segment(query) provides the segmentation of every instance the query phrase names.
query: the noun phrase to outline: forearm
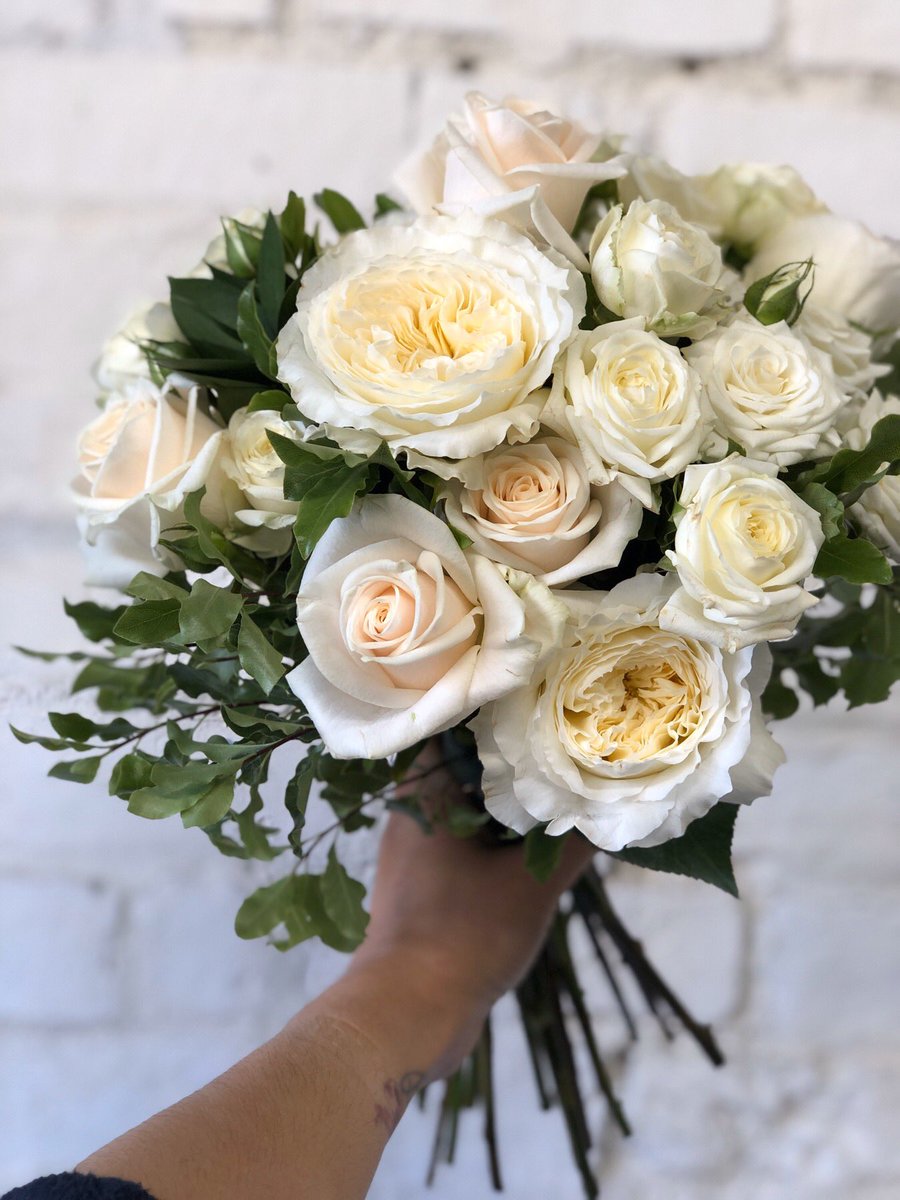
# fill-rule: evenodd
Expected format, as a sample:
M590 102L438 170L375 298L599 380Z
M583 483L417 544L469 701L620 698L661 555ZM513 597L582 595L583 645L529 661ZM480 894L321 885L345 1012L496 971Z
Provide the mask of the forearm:
M210 1200L227 1195L233 1200L303 1200L354 1200L365 1196L385 1145L413 1094L452 1060L461 1040L469 1038L474 1016L439 987L422 985L404 955L387 955L354 963L345 977L295 1017L278 1036L209 1085L116 1140L79 1165L79 1170L140 1181L159 1200Z

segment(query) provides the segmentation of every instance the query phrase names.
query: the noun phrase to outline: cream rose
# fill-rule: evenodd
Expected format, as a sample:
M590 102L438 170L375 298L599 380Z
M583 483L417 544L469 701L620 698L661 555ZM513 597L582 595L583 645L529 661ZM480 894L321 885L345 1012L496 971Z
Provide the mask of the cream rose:
M378 495L364 499L349 517L333 521L310 557L297 598L298 625L310 655L287 678L307 708L330 753L340 758L383 758L455 724L483 704L528 680L541 645L526 629L526 606L495 565L477 553L462 552L448 527L434 515L403 497Z
M661 610L660 627L716 644L729 652L760 642L789 638L804 611L817 601L805 588L824 538L819 515L777 478L777 466L733 455L720 463L690 466L684 475L674 548L668 552L681 584Z
M581 275L550 250L545 253L502 223L469 216L422 218L409 225L382 226L349 235L305 273L296 312L282 330L277 343L279 378L287 384L301 412L347 449L369 454L383 438L394 452L406 450L426 459L461 460L488 451L501 442L525 440L536 433L546 396L540 389L584 313L585 289Z
M620 317L641 317L649 328L665 336L700 335L713 328L724 312L730 285L719 248L701 227L685 221L671 205L660 200L634 201L626 208L615 204L595 229L590 242L591 276L598 295L605 307Z
M747 253L763 239L777 233L785 223L798 216L825 211L825 207L795 169L789 166L764 163L742 162L724 165L711 174L700 178L700 186L717 216L722 238L734 243Z
M471 539L474 549L492 560L535 575L545 585L560 585L618 565L627 543L637 534L642 518L641 506L626 490L614 483L602 488L591 484L583 458L577 447L560 438L544 437L520 446L496 448L477 464L479 486L469 488L454 480L444 496L446 517L450 524Z
M586 269L586 261L570 236L588 190L596 184L624 175L624 159L616 156L618 142L584 130L579 124L550 112L534 102L510 97L498 103L475 91L467 94L461 115L451 117L447 126L424 155L416 155L403 165L394 178L417 212L425 214L436 209L454 214L466 209L496 216L510 215L515 223L571 258L578 266Z
M200 389L179 390L171 386L160 389L146 380L110 397L100 414L84 429L77 444L80 473L73 486L88 562L87 583L124 588L140 569L159 574L179 566L178 558L160 544L161 533L181 520L184 497L206 485L203 509L212 521L224 528L229 514L227 481L223 479L219 463L224 433L200 407Z
M836 312L806 304L793 329L805 337L810 344L829 357L840 388L853 398L862 399L870 393L877 380L890 371L890 365L873 361L873 338ZM843 409L838 418L839 427L843 417Z
M472 723L483 768L486 807L499 821L522 833L542 821L553 836L577 828L600 848L614 852L628 845L655 845L681 835L691 821L705 814L720 799L744 803L770 791L772 773L783 757L761 720L758 698L769 674L770 658L765 647L728 654L711 644L660 629L659 613L677 585L675 580L644 573L605 593L559 592L570 614L559 651L548 658L529 684L484 707Z
M652 485L675 476L698 457L710 430L699 378L679 350L643 328L640 319L611 323L577 335L558 364L545 420L554 429L575 439L582 450L591 480L604 485L616 479L646 506L654 507Z
M864 491L859 500L850 508L850 514L865 535L883 551L894 564L900 564L900 475L885 475L876 483ZM900 398L893 395L884 397L876 390L858 412L855 428L847 432L846 442L852 449L861 450L868 442L875 424L884 416L900 414Z
M875 333L891 332L900 327L900 243L877 237L862 224L827 213L816 213L789 221L762 241L746 272L750 280L761 278L786 262L813 258L815 265L815 280L809 304L835 312Z
M297 513L298 503L284 498L284 464L275 451L269 437L270 431L292 440L299 440L303 431L271 410L249 411L243 407L233 414L228 423L227 451L222 460L223 470L238 487L246 504L235 511L235 518L248 529L234 538L237 542L263 555L283 554L291 545L291 527Z
M831 430L848 395L838 381L829 357L817 349L802 335L782 322L765 327L749 314L743 314L686 349L684 353L701 378L711 407L717 440L709 449L711 454L724 454L727 440L732 438L753 458L774 462L781 468L818 455L824 436Z

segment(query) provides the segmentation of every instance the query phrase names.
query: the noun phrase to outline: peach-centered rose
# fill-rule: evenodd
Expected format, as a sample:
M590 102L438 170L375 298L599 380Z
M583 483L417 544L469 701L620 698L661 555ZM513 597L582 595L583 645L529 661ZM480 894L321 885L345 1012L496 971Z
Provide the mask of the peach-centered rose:
M364 498L347 518L334 520L310 557L297 598L297 623L310 655L288 677L291 686L307 708L331 754L343 758L381 758L457 723L482 704L528 680L540 648L527 626L527 605L492 562L472 551L462 552L448 526L427 510L400 496L378 495Z
M625 489L614 483L604 487L592 485L580 449L561 438L543 437L523 445L497 448L473 466L473 473L479 480L479 486L466 487L455 481L449 483L445 498L445 511L450 524L471 539L475 550L496 561L536 575L541 582L553 587L618 565L627 542L637 534L641 519L641 506Z

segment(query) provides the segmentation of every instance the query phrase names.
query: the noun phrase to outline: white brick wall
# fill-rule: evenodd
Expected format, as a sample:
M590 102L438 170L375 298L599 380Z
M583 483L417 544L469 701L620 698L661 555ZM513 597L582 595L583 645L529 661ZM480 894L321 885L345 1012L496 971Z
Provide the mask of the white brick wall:
M428 0L4 0L0 5L0 263L0 410L6 454L0 478L0 622L4 643L71 645L57 593L82 594L67 496L72 436L91 408L87 369L105 335L132 304L163 289L165 275L195 261L223 212L331 184L365 204L406 149L429 135L466 87L535 94L587 121L621 129L690 169L741 156L793 161L830 203L899 236L897 144L900 133L899 8L888 0L637 0L633 1ZM900 982L900 823L893 752L900 702L877 710L800 716L780 731L791 755L774 795L742 815L737 844L742 906L697 885L623 870L616 885L623 909L699 1014L716 1020L731 1065L714 1073L689 1044L667 1048L650 1022L620 1075L639 1132L627 1145L603 1135L608 1200L895 1200L900 1184L896 1115L900 1105L900 1042L895 1011ZM338 957L318 949L285 955L233 938L233 912L254 874L173 824L137 821L98 784L84 789L44 779L47 759L0 732L0 1190L42 1170L62 1168L138 1119L203 1082L264 1037L341 968ZM509 1195L518 1200L577 1200L580 1194L559 1118L539 1114L510 1003L499 1015L500 1124ZM64 700L66 669L22 659L0 646L0 715L32 728ZM413 1110L403 1122L371 1192L374 1200L421 1194L431 1119ZM439 1174L434 1200L487 1195L477 1118L465 1122L457 1169ZM620 1030L597 987L594 1002L605 1038L620 1048Z

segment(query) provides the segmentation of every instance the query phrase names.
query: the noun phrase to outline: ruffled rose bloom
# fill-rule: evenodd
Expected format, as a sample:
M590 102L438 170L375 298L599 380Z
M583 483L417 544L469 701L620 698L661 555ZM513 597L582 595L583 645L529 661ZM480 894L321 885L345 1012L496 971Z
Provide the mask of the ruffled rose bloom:
M431 217L406 225L380 226L348 235L305 273L298 297L297 312L282 329L277 342L278 373L303 414L346 449L370 454L383 439L394 452L407 451L420 466L426 458L440 471L440 460L461 460L486 452L504 440L523 441L536 434L546 394L539 390L584 313L585 289L581 275L552 251L542 252L503 223L468 215L459 218Z
M758 701L771 667L766 647L726 653L714 645L659 629L659 613L678 582L655 574L641 574L607 592L562 592L557 595L570 611L560 649L548 657L531 682L482 709L472 723L484 772L486 808L500 821L521 833L544 821L551 836L576 828L600 848L614 852L628 845L653 846L681 835L691 821L704 815L717 801L747 802L770 791L772 774L784 757L766 730Z
M159 543L162 533L183 519L183 501L188 494L206 486L202 511L223 529L229 521L229 487L221 472L220 460L224 431L199 407L200 389L158 388L146 380L110 397L99 415L82 431L78 443L79 476L73 485L88 562L87 583L124 588L140 569L158 574L181 566L177 557Z
M811 345L804 336L781 322L766 327L746 313L686 349L684 354L701 378L712 410L717 441L708 448L711 454L724 454L728 438L733 440L753 458L774 462L782 468L829 450L823 447L823 438L832 428L848 395L839 384L829 357Z
M94 369L94 376L104 394L120 390L134 383L151 378L149 365L140 344L149 341L169 342L181 339L182 335L174 319L170 306L165 303L159 302L136 309L118 332L106 341Z
M850 509L850 514L866 536L883 551L893 564L900 564L900 475L885 475L876 483L864 491L859 499ZM900 414L900 398L893 395L884 398L876 390L859 412L856 428L848 432L846 440L851 449L861 450L868 442L875 424L883 417Z
M789 638L805 610L817 601L805 588L824 537L818 514L777 477L777 466L733 455L720 463L690 466L685 473L676 520L677 530L673 549L668 552L681 585L662 608L659 620L662 628L713 643L729 651L760 642Z
M348 517L333 521L308 561L297 600L298 625L310 655L288 677L290 685L306 706L330 753L339 758L383 758L457 723L482 704L525 682L532 672L541 643L528 633L526 605L495 565L477 553L461 551L448 526L431 513L401 496L379 495L365 498Z
M877 237L862 224L827 213L816 213L789 221L761 243L747 270L748 280L761 278L787 262L813 258L815 265L814 284L809 304L835 312L875 333L890 332L900 327L900 245L894 241Z
M621 204L614 205L593 232L590 244L591 276L598 295L604 306L619 317L642 317L647 327L665 336L699 336L713 328L722 315L729 296L730 280L724 267L720 249L700 226L689 223L668 202L635 200L625 210Z
M789 166L764 163L742 162L724 165L711 174L700 178L702 190L717 215L722 238L735 244L745 251L752 249L763 239L776 233L787 222L795 217L825 211L825 207L795 169Z
M270 431L292 440L297 440L302 431L270 409L251 412L242 407L231 416L228 426L228 449L222 460L223 469L238 487L246 503L235 512L235 518L248 529L235 538L238 543L263 555L283 554L291 545L291 527L296 516L298 503L284 498L284 464L275 451L269 437Z
M870 393L877 380L891 371L890 365L873 361L873 338L838 313L807 303L794 326L795 331L803 335L812 346L829 356L839 386L853 398L862 399ZM838 418L839 430L843 419L843 409Z
M521 446L496 448L477 463L478 486L469 488L454 480L444 496L447 521L471 540L474 549L494 561L534 574L545 585L560 585L618 565L626 545L638 532L643 514L639 503L623 488L614 483L604 487L592 486L581 454L577 447L560 438L544 437Z
M529 101L510 97L498 103L475 91L467 94L461 115L450 117L447 126L424 155L416 155L403 165L394 178L416 211L423 214L436 210L453 213L468 209L495 216L509 216L523 231L532 233L586 269L586 262L570 236L588 190L595 184L621 176L625 170L624 159L614 156L619 145Z
M700 456L700 450L710 431L698 376L677 349L643 328L640 319L612 323L577 334L557 368L545 420L551 427L576 440L584 456L591 481L604 485L616 479L647 507L654 507L652 485L677 475Z

